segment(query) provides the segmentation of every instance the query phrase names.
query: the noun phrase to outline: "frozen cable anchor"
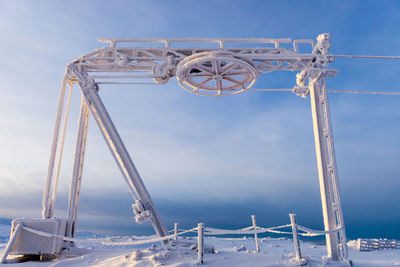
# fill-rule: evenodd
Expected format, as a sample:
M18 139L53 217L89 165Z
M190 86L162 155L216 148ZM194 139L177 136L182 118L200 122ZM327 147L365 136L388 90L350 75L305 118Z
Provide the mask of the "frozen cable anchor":
M144 184L98 93L101 84L165 84L173 77L177 78L178 84L186 90L197 95L220 96L236 94L250 90L261 75L276 71L298 71L296 83L292 92L303 97L310 96L323 212L327 243L328 256L331 260L349 263L347 251L346 236L340 198L325 77L334 77L338 70L329 69L327 64L333 61L334 56L328 54L330 43L330 34L320 34L316 40L269 39L265 38L243 39L99 39L110 46L94 50L79 57L67 65L61 88L51 150L47 177L43 197L43 219L18 219L13 222L11 238L2 258L4 262L8 254L39 255L56 256L64 249L74 245L73 241L66 241L56 236L75 237L77 215L85 153L89 114L93 116L127 184L134 201L133 210L137 222L151 221L156 233L161 237L167 236L167 232ZM71 91L74 84L78 84L82 96L72 177L69 196L68 215L66 219L54 219L54 210L67 122ZM40 238L33 233L25 231L21 225L36 230L51 233L53 237L41 237L40 242L32 242ZM299 45L306 46L308 53L300 52ZM64 106L67 86L69 87L65 111ZM339 232L328 232L339 228Z

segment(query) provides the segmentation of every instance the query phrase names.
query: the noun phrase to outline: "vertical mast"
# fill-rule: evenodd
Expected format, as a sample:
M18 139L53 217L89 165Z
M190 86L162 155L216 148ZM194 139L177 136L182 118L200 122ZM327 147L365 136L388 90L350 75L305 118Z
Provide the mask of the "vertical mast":
M323 55L320 59L301 72L298 76L298 86L305 86L306 78L309 78L308 89L310 94L315 144L321 198L325 231L334 231L331 233L326 234L326 238L328 258L334 261L340 260L349 264L345 229L339 191L335 152L330 114L325 78L329 72L325 67L330 59L322 57L327 54L330 46L329 34L322 34L317 37L318 42L314 49L313 54L318 54Z

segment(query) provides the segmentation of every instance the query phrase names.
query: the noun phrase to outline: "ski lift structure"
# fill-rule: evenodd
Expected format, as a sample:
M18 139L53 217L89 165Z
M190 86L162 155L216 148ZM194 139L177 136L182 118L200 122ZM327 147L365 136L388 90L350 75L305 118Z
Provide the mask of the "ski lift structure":
M260 76L273 71L297 71L296 83L291 92L302 97L310 97L317 163L325 231L330 232L326 235L327 257L331 260L349 264L345 227L340 197L326 81L326 77L334 77L338 71L327 67L335 58L329 54L330 42L330 34L320 34L315 41L310 39L297 40L256 38L248 39L98 39L109 46L94 50L77 58L66 66L60 93L48 168L42 203L43 210L41 219L18 219L13 222L8 253L15 255L28 255L57 256L63 249L74 246L78 208L85 154L89 115L93 116L120 170L134 201L133 208L136 222L151 221L155 231L160 237L167 236L167 231L151 198L99 94L100 84L140 84L145 79L149 79L156 84L166 84L172 77L176 77L179 85L187 91L198 95L211 96L225 96L250 91ZM73 168L69 197L67 219L61 219L53 217L64 142L66 125L72 88L77 83L81 93L81 103ZM55 234L51 237L40 237L21 228L22 224L37 230ZM308 48L308 52L304 53L299 51L299 44Z

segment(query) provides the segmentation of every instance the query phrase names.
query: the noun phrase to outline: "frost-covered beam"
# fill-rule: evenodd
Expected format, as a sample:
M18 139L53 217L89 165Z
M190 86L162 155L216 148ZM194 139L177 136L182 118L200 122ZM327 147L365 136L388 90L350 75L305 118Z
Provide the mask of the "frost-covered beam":
M331 233L326 235L328 258L334 261L341 261L350 265L351 261L348 258L347 242L339 189L335 152L327 89L325 79L326 74L325 69L327 65L328 61L322 57L322 61L312 65L310 69L303 70L298 77L298 85L302 86L306 84L306 79L308 79L308 89L310 94L315 144L318 172L325 230L329 231L340 228L339 233ZM323 34L317 37L318 42L312 53L326 55L329 49L329 34ZM320 71L315 71L317 67Z
M82 94L114 158L122 174L135 201L133 206L137 222L151 220L156 233L160 236L166 236L167 232L144 184L127 150L102 101L98 93L98 88L93 78L91 78L83 67L79 65L71 64L68 68L68 73L74 77L76 77ZM169 241L165 240L166 244Z
M89 117L89 109L87 104L84 98L82 96L81 102L80 115L79 119L75 155L75 157L69 195L68 216L67 218L68 222L67 229L67 237L74 237L76 230L75 224L76 224L78 208L80 193L84 160L88 127Z

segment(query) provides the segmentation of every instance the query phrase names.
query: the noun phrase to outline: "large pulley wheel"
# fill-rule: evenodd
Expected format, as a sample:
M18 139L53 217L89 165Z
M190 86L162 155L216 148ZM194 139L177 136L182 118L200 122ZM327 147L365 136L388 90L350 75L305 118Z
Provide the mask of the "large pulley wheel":
M257 79L258 74L254 63L250 60L236 56L234 53L228 52L217 52L207 52L195 54L184 59L178 65L176 75L179 85L188 91L200 95L213 96L230 95L242 92L254 85Z

